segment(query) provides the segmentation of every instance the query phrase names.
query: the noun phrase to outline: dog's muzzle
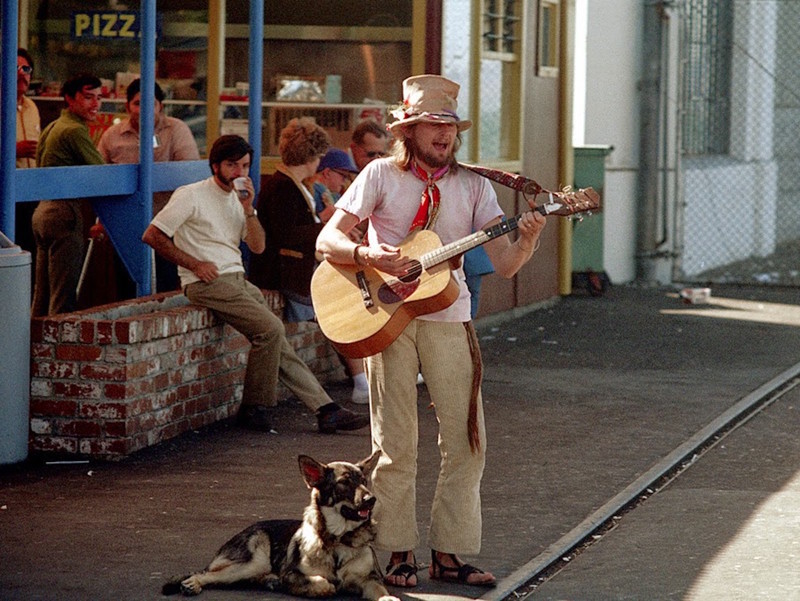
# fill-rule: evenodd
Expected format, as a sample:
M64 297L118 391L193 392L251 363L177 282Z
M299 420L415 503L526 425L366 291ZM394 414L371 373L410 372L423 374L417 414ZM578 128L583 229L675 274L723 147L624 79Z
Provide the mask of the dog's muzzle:
M341 506L341 515L346 519L352 521L365 521L370 519L372 509L373 509L376 501L376 497L369 497L362 502L358 507L352 507L348 505Z

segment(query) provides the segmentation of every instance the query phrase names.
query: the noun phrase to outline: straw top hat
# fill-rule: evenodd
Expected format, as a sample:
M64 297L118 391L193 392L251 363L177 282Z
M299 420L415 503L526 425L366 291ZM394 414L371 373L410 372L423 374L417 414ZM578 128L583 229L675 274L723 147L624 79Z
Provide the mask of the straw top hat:
M439 75L420 75L407 78L403 83L403 102L401 106L390 113L397 120L391 123L386 127L397 137L402 137L402 126L409 125L420 122L441 123L452 123L457 125L459 133L471 127L472 122L468 120L460 120L457 114L457 96L460 86L456 83Z

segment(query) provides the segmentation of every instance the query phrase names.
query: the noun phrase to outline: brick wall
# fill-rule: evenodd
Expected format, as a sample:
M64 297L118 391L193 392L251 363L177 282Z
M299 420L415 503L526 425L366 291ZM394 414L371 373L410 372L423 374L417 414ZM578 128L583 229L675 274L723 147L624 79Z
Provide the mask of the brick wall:
M33 318L31 328L31 451L115 459L189 431L229 417L238 410L249 343L239 333L215 319L210 311L191 305L181 293L167 293L53 317ZM315 324L286 324L287 336L298 353L323 383L344 379L345 373L340 361ZM280 294L267 292L271 308L280 316L283 307Z

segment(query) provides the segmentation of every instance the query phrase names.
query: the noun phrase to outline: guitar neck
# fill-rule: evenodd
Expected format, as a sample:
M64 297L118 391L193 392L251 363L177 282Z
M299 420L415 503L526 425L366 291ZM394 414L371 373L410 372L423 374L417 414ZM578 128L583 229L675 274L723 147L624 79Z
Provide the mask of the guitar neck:
M466 237L424 254L420 259L423 268L427 269L460 255L493 239L507 234L518 228L519 222L523 214L506 219L495 225L472 234ZM546 216L546 211L541 207L536 207L535 210Z

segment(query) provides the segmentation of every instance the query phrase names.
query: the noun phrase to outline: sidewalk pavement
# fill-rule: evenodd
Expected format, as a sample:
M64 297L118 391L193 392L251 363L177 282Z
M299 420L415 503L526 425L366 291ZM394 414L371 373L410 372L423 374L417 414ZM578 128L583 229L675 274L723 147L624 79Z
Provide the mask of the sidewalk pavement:
M488 437L487 465L483 483L483 548L480 556L464 558L498 576L498 587L492 591L432 582L422 573L417 589L392 591L408 599L503 599L525 586L525 573L544 556L559 552L559 545L643 477L745 399L764 394L794 370L800 359L800 312L794 289L714 287L710 305L685 305L672 288L614 286L602 297L575 295L508 320L489 319L478 323L485 365L484 396ZM32 462L0 468L0 599L79 601L160 599L160 584L169 577L203 567L227 538L256 519L299 516L308 497L295 460L303 452L321 460L360 459L370 452L369 434L363 431L326 436L316 433L315 420L298 402L286 402L274 436L244 431L227 422L194 432L116 463L53 465ZM568 589L545 592L571 573L566 570L531 594L533 599L684 599L704 571L705 562L728 547L734 533L755 516L753 495L741 504L751 479L741 476L727 482L732 494L719 496L720 520L698 518L695 506L676 511L683 485L666 488L666 512L657 512L660 493L629 515L645 516L634 538L622 539L610 555L618 563L589 563ZM746 456L748 473L760 475L761 498L780 491L797 467L797 447L786 443L798 418L787 408L754 441L779 437L778 457L768 447ZM421 389L418 515L422 541L416 555L422 563L430 561L425 535L438 465L435 418L423 385ZM618 588L619 564L658 570L663 594ZM658 559L658 547L673 542L673 533L693 563L688 573L681 553L664 554L665 562L639 563L646 544ZM203 591L205 600L286 598L263 591ZM641 583L651 575L630 568L628 583ZM344 385L331 391L335 398L346 399L350 390ZM602 551L616 540L614 531L595 548ZM772 461L773 479L757 463ZM575 562L596 556L591 546Z
M800 391L795 387L721 439L688 467L684 472L630 512L615 520L615 527L582 552L560 562L563 569L523 598L530 601L600 601L676 599L690 601L797 601L800 597L800 439L797 434Z

